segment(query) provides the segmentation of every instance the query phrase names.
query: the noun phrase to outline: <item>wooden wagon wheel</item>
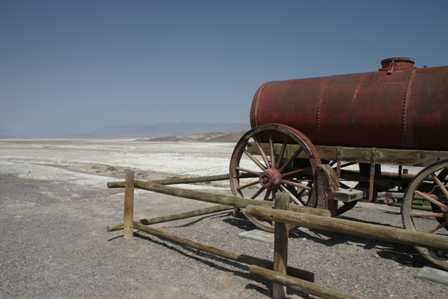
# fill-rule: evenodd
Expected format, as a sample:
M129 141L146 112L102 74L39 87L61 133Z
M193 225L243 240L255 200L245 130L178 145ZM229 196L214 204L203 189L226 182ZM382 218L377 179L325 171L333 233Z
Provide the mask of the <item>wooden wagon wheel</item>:
M408 187L401 208L402 217L405 228L418 231L432 233L446 236L448 243L448 160L435 163L422 170L413 180ZM448 270L448 251L432 250L422 247L415 248L428 260L439 267Z
M317 150L306 136L297 130L288 126L279 124L269 124L254 128L243 135L237 144L232 154L229 171L231 189L234 195L238 197L272 201L277 192L284 192L288 194L291 202L299 205L306 206L312 197L314 190L313 185L316 168L320 165L320 159ZM268 231L273 231L272 223L259 220L249 215L245 216L259 228ZM252 174L256 178L248 179L242 179L242 175ZM300 163L297 162L300 155Z

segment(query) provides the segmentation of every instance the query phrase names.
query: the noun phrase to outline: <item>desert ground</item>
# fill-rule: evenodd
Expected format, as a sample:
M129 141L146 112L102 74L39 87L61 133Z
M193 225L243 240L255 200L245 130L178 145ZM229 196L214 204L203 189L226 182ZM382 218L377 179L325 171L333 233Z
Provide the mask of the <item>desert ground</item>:
M107 189L106 182L121 180L126 169L134 169L138 178L157 179L180 175L200 175L225 174L234 143L149 141L130 139L46 139L24 140L0 140L0 298L270 298L270 282L249 275L239 264L187 249L158 238L138 233L131 239L124 239L121 232L107 232L105 226L122 222L123 192L119 189ZM429 264L411 247L302 229L291 234L288 264L314 273L316 283L364 298L448 298L448 287L414 277L419 270ZM236 252L272 259L274 244L239 238L238 233L255 228L248 221L234 217L227 212L158 225L179 235ZM135 208L137 218L159 216L206 206L207 204L145 191L136 191ZM362 205L344 214L345 218L397 227L402 227L398 209L389 207ZM183 187L223 193L229 193L228 181L188 186ZM309 298L298 290L288 289L288 298Z

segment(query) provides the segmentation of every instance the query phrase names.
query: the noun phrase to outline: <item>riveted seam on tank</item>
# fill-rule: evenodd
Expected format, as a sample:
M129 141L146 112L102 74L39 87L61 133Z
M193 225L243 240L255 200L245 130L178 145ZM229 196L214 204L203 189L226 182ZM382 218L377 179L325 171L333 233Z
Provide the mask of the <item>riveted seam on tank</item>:
M328 85L327 83L328 83L327 81L323 81L320 90L319 99L317 103L316 112L316 132L318 132L320 128L321 124L320 122L321 120L321 108L323 101L323 96Z
M407 117L408 117L407 109L408 111L408 99L410 98L412 89L412 85L415 77L416 69L413 69L408 83L404 97L402 98L401 109L401 140L402 146L405 146L407 142L407 137L408 121Z

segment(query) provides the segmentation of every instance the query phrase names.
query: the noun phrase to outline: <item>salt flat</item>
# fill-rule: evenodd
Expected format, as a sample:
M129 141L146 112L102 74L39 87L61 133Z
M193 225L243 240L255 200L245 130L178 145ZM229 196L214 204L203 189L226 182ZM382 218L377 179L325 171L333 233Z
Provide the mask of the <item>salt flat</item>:
M200 175L227 171L229 158L233 149L233 143L159 142L136 141L131 139L117 139L113 140L105 139L63 139L59 140L18 140L0 141L0 159L5 160L27 160L35 162L68 164L73 163L98 163L131 167L158 172L166 172L180 174L196 174Z
M133 168L140 177L156 179L176 175L202 175L227 173L233 143L155 142L136 141L131 139L40 139L36 140L0 140L0 298L195 298L268 298L270 283L249 275L236 264L189 250L154 237L136 237L131 240L123 240L120 232L106 233L106 225L122 222L123 190L106 189L106 182L122 178L124 169ZM313 272L318 284L366 298L448 298L448 287L414 278L418 271L428 264L410 247L301 229L291 235L289 264ZM226 212L214 215L169 223L162 226L177 234L229 250L272 259L273 244L240 238L238 233L255 228L244 219L234 218ZM203 203L142 191L136 191L136 218L147 218L209 206ZM401 218L395 211L359 207L348 212L346 217L381 224L401 227ZM201 184L199 188L216 192L230 192L226 181L210 184ZM303 294L290 289L289 298L301 298Z
M117 169L130 168L146 173L149 178L158 178L162 176L185 175L207 175L227 173L229 160L233 147L233 143L162 142L155 142L137 141L133 139L35 139L19 140L14 139L10 140L0 140L0 165L3 173L10 173L25 178L50 180L78 176L81 183L85 182L82 178L102 183L106 180L102 177L78 175L72 172L62 171L64 169L91 174L101 173L101 175L118 176Z

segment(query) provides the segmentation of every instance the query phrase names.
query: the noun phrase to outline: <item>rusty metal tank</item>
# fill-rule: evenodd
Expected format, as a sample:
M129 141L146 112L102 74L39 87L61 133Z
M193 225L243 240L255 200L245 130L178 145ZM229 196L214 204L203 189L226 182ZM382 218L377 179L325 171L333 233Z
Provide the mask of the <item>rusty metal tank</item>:
M448 150L448 66L416 68L414 59L403 57L395 57L382 60L382 67L376 72L361 73L292 80L267 82L258 89L253 99L250 116L252 127L270 123L282 123L293 127L305 133L314 144L361 147L376 147L406 149Z

